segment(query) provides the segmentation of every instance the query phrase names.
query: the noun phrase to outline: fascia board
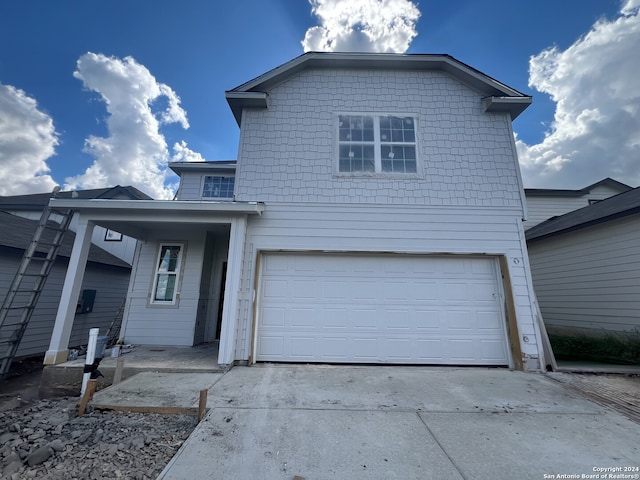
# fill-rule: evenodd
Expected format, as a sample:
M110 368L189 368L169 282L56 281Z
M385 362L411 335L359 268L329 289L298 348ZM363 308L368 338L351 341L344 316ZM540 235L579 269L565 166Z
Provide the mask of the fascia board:
M151 200L102 200L96 199L88 200L66 199L54 199L50 200L49 205L55 209L70 209L81 212L100 211L122 211L155 214L164 212L170 214L185 212L193 212L231 214L261 214L264 210L264 204L260 202L222 202L200 201L173 201Z

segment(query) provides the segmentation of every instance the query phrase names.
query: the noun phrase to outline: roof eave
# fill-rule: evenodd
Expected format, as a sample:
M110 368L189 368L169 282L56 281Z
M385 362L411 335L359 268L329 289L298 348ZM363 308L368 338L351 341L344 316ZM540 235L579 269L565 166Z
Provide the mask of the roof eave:
M236 120L240 126L243 108L267 108L268 90L306 69L362 69L395 70L432 70L443 71L480 92L486 97L507 98L515 97L515 105L509 105L509 111L514 119L532 102L530 97L502 83L446 54L401 54L308 52L227 92L226 97Z
M266 92L244 91L225 91L225 96L239 127L241 122L243 108L264 109L268 108L268 95Z
M219 161L215 162L169 162L168 167L178 175L184 172L195 171L211 171L229 173L235 172L236 168L236 161Z
M136 211L141 213L166 212L174 213L187 212L217 213L224 214L262 214L265 207L263 202L231 202L197 201L130 200L114 200L92 199L88 200L68 199L61 199L53 198L49 203L53 209L71 209L78 212L101 211L116 211L120 210L128 212Z
M525 233L527 243L532 243L565 234L611 221L640 213L640 207L635 207L582 222L572 225L547 232L548 233L536 234L535 230L538 226L533 227ZM533 235L527 234L533 231ZM573 213L572 211L565 215Z
M512 122L532 103L532 97L528 96L518 97L502 97L490 96L483 99L485 106L485 111L492 113L501 113L505 112L510 114Z

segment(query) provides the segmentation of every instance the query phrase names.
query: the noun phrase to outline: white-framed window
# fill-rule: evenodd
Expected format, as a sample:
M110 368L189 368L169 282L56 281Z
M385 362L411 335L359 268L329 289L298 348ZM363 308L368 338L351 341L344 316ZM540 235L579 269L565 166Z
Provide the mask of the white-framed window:
M107 228L105 232L105 236L104 240L107 241L113 241L118 242L122 241L123 237L122 234L116 231L108 229Z
M369 115L339 114L338 119L338 173L396 173L413 174L417 173L416 128L416 118L412 116L386 115Z
M152 290L151 304L174 305L177 297L180 271L184 249L184 244L176 243L162 243L159 247Z
M233 199L235 177L231 176L205 176L203 181L202 196L204 198L227 199Z

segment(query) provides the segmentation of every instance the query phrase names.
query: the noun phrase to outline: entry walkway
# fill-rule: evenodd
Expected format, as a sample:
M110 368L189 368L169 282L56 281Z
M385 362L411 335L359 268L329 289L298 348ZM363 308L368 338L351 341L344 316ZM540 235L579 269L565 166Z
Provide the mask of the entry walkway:
M217 362L218 354L218 343L212 343L189 347L141 346L135 346L129 349L125 349L120 358L124 361L123 380L142 372L187 373L213 373L222 371ZM82 356L81 358L56 365L48 365L43 369L40 390L41 398L59 395L79 395L85 360ZM110 357L111 350L107 349L105 356L99 366L99 370L105 377L98 380L98 389L112 384L118 358Z
M408 367L305 366L264 365L255 367L235 367L221 376L209 390L209 412L158 479L212 478L291 479L297 476L310 480L345 478L354 479L525 479L564 478L557 475L595 475L600 467L640 467L640 429L637 424L613 411L589 401L579 393L556 382L544 374L525 373L501 369Z

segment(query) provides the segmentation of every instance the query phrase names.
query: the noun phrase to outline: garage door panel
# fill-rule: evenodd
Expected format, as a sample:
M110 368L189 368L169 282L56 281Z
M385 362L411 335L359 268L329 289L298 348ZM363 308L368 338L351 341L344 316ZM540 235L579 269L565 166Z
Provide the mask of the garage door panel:
M287 289L288 283L286 280L267 280L264 285L264 294L265 298L270 298L277 299L275 298L285 299L288 297L288 293Z
M265 307L262 312L262 323L265 328L274 327L285 327L285 320L286 312L285 308L269 307Z
M441 329L444 325L442 312L439 310L420 310L415 310L415 319L416 317L415 327L417 331L437 331Z
M377 314L376 310L367 308L362 308L354 307L351 311L350 321L352 325L355 330L371 330L375 331L378 329Z
M317 310L309 308L291 308L288 313L287 319L289 320L285 323L293 329L312 329L316 327L316 322Z
M375 255L304 254L264 254L262 260L258 314L256 361L267 361L371 363L480 364L507 365L508 359L504 322L500 304L495 260L490 258Z
M274 336L262 335L260 343L258 349L258 355L265 358L279 358L285 355L284 344L284 338L281 336Z

